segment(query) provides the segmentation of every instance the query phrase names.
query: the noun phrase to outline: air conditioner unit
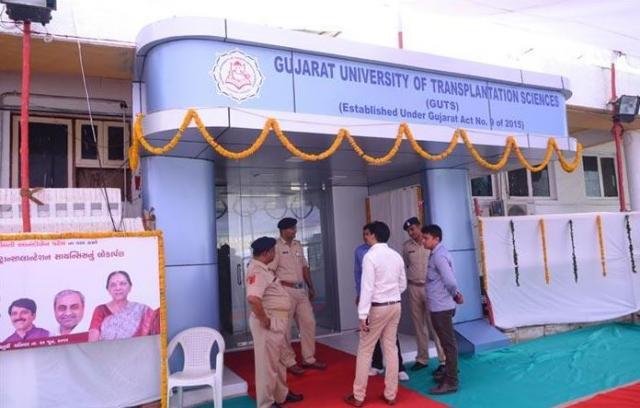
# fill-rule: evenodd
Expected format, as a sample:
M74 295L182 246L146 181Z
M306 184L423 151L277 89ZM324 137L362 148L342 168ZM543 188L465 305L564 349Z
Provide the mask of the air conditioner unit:
M535 213L535 209L534 205L530 204L522 203L516 204L507 204L507 216L514 216L531 215Z

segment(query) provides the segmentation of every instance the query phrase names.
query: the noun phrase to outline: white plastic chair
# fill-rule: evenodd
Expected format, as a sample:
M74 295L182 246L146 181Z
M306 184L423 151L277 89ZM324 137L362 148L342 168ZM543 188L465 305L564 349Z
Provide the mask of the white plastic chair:
M213 388L213 400L215 408L222 408L222 381L224 368L223 357L225 350L225 341L219 332L211 328L205 327L195 327L180 332L171 340L168 346L168 357L169 359L179 344L183 348L184 360L183 370L170 374L167 383L167 397L169 398L174 387L178 388L179 408L183 403L182 387L189 386L207 385ZM215 369L211 368L210 359L211 350L216 342L218 346Z

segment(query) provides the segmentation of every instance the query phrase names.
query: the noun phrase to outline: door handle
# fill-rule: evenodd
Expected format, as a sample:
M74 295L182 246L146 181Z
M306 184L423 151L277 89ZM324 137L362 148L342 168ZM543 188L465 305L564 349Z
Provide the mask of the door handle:
M236 271L237 284L240 286L242 285L241 266L241 264L237 264Z

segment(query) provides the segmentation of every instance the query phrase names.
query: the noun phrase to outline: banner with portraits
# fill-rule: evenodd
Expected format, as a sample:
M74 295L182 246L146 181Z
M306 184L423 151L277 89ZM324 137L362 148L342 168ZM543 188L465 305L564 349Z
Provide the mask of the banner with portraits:
M0 351L69 344L123 339L161 334L161 286L163 275L161 236L155 232L131 233L93 233L0 235Z

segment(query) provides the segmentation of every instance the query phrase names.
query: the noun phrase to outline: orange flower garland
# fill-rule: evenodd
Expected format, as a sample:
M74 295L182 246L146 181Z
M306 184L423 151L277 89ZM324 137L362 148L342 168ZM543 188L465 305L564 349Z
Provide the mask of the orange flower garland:
M143 114L137 115L133 128L132 142L128 153L130 168L135 171L138 167L140 145L149 152L155 154L164 154L173 149L181 139L186 129L193 121L203 137L213 148L217 153L229 159L238 160L246 158L254 154L264 143L272 130L283 146L294 155L306 161L324 160L334 154L342 143L346 139L354 151L369 164L380 165L388 163L397 153L405 136L415 152L425 159L435 161L443 160L453 152L461 138L475 160L482 166L490 170L495 171L502 169L507 163L513 150L521 165L532 172L538 172L546 168L552 158L554 150L562 168L568 172L574 171L579 164L583 148L581 144L577 145L576 155L572 162L567 161L553 137L548 140L544 160L535 166L529 163L518 145L516 139L512 136L507 137L503 152L498 161L491 163L484 158L473 145L465 129L456 129L448 146L445 150L437 154L433 154L425 150L419 145L409 127L407 123L400 124L393 145L387 153L378 157L371 156L365 153L351 134L348 129L340 129L331 145L323 152L316 154L312 154L304 152L295 146L281 130L279 122L273 118L267 119L260 134L251 146L244 150L237 152L228 150L215 141L215 137L211 135L195 110L189 109L175 135L163 146L159 147L151 145L145 137L142 125Z

